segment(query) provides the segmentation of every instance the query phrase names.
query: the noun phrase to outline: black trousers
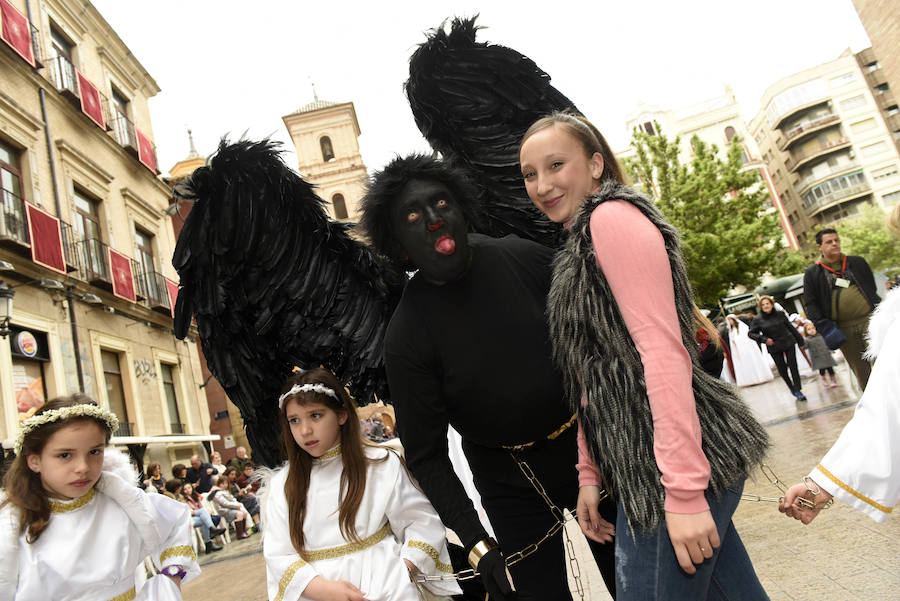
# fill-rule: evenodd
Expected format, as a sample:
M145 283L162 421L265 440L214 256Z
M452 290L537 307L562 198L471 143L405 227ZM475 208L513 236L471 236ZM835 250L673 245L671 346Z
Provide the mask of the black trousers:
M786 351L778 351L771 353L772 358L781 377L792 392L800 391L802 386L796 359L795 347L792 347ZM790 369L790 377L787 370ZM793 383L790 379L793 378Z
M541 539L556 521L546 503L522 472L510 454L506 450L486 448L464 442L463 447L472 469L474 482L504 555L508 556ZM520 456L527 463L553 502L559 507L575 510L578 495L576 429L574 425L554 441L543 441L535 447L521 452ZM521 601L568 601L572 599L566 573L567 558L562 531L540 545L536 552L509 569ZM588 540L595 561L611 595L615 598L614 542L601 544ZM615 500L607 498L600 506L601 516L614 525L617 513Z

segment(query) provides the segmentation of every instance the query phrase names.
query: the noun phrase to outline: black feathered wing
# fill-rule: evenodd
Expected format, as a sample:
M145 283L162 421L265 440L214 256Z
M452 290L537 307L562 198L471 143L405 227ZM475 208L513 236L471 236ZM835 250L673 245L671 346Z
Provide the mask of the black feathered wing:
M529 58L508 47L476 41L475 18L452 20L449 32L442 26L432 31L410 59L410 76L406 84L406 93L417 125L434 150L467 171L480 190L483 215L481 232L495 237L511 233L552 246L556 245L560 229L535 208L525 192L518 161L518 145L526 129L536 120L554 111L577 110L572 102L550 84L550 77Z
M255 460L274 467L280 460L277 398L282 383L295 365L306 368L324 364L346 384L361 405L387 393L382 357L383 334L402 289L402 278L365 245L351 238L346 225L329 220L313 187L285 165L277 150L277 143L241 141L231 144L223 140L214 156L175 192L195 202L179 237L172 263L180 275L180 289L175 312L176 336L184 338L194 316L208 365L242 415Z

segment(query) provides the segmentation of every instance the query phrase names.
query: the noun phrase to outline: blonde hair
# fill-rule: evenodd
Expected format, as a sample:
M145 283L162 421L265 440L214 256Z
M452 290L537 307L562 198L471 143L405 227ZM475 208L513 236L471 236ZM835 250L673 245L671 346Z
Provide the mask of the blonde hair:
M900 236L900 204L898 204L888 217L888 227L895 235Z
M603 160L604 166L600 179L601 183L609 180L613 180L620 183L626 183L621 167L602 134L591 122L581 115L565 112L555 112L536 121L527 129L520 142L519 149L521 162L521 148L528 139L536 133L544 129L555 126L560 128L577 140L582 146L588 158L592 157L594 153L599 153Z

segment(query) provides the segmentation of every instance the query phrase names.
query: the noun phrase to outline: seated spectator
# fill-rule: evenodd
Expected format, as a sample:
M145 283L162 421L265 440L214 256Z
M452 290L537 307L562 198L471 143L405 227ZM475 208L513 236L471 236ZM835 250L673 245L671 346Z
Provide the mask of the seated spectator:
M213 504L218 514L224 517L228 524L234 524L235 531L237 539L243 539L249 537L250 514L246 508L234 498L228 490L228 480L223 476L219 476L215 485L210 491L208 498Z
M143 487L150 492L155 491L161 493L164 491L166 481L161 474L161 465L157 462L150 462L146 471L147 479L143 480Z
M183 484L182 480L175 478L173 478L166 481L162 493L166 496L175 500L182 501L180 494Z
M234 468L230 467L226 469L225 476L229 493L241 503L248 511L253 519L256 530L260 528L260 510L259 501L252 490L252 483L243 488L238 484L237 477L237 473Z
M192 484L198 493L208 493L212 487L214 478L219 472L210 463L201 461L197 455L193 455L190 459L191 467L186 470L186 481Z
M217 471L219 475L224 475L226 467L222 462L221 455L218 451L214 451L210 456L210 463Z
M173 478L182 481L182 483L185 481L186 477L187 466L180 463L178 463L172 466L172 470Z
M248 461L243 468L243 472L238 475L236 481L239 487L246 490L254 494L258 491L261 483L259 479L254 479L254 473L255 465L251 462Z
M228 467L233 467L238 473L242 473L245 464L250 461L247 455L246 448L242 446L238 446L236 449L236 457L229 462Z
M225 532L225 528L218 528L214 526L212 517L209 513L202 505L202 501L200 496L194 489L192 484L188 483L183 483L177 499L185 503L191 508L192 523L194 527L199 527L202 533L206 551L208 553L221 550L223 547L212 541L212 537L221 535Z

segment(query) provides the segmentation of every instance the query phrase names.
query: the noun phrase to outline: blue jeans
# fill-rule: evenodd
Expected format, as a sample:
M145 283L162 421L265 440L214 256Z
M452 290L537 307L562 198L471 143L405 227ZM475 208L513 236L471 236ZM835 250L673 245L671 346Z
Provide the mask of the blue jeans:
M618 511L615 542L616 584L618 601L764 601L769 599L756 575L749 557L731 520L743 490L743 481L727 489L719 498L707 498L720 540L720 547L714 550L713 557L696 566L697 573L689 576L679 566L664 521L653 532L633 533L628 526L621 502Z
M197 509L192 516L192 523L194 527L200 527L202 532L204 542L211 542L210 529L214 526L210 514L204 509Z

